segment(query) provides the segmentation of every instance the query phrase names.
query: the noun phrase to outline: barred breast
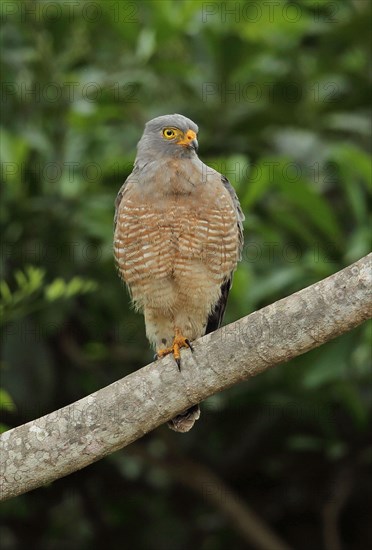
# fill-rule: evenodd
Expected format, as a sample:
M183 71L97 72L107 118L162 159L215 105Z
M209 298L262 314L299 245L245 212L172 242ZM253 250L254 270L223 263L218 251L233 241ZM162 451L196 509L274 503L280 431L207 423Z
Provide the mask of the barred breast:
M212 197L174 196L165 196L160 208L134 197L124 197L119 207L114 244L114 251L120 273L130 290L136 305L141 309L150 303L155 307L159 306L173 308L181 293L198 306L201 300L213 303L218 299L221 284L235 268L238 260L238 230L236 212L227 191L222 186Z

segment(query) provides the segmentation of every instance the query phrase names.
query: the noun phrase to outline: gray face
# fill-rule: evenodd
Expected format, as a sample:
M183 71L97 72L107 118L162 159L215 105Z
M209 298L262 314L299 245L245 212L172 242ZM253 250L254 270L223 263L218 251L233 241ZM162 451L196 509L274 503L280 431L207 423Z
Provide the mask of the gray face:
M180 114L173 114L156 117L147 123L141 139L138 144L137 148L138 152L136 161L138 165L151 160L173 157L191 157L196 155L197 143L197 139L186 138L186 134L190 130L196 134L198 133L198 127L194 122ZM175 135L168 138L163 134L169 129L175 129ZM181 144L178 142L187 140L187 143Z

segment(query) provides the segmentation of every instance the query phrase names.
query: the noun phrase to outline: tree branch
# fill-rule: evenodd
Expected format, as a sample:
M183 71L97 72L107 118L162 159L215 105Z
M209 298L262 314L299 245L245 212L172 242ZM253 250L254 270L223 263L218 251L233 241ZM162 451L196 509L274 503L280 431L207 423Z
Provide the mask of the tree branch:
M194 346L194 354L184 350L182 357L182 370L180 374L172 357L165 357L90 395L61 409L4 433L0 438L1 466L1 499L18 495L76 471L129 444L168 420L187 407L248 378L304 353L352 329L371 317L372 299L370 291L372 253L341 271L325 279L198 340Z

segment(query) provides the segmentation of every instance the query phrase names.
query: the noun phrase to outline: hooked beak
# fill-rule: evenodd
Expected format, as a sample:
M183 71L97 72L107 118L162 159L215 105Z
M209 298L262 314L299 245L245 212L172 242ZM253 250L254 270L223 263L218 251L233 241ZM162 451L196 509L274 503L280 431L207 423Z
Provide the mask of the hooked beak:
M198 143L195 132L189 129L186 133L185 133L183 138L176 143L179 145L181 145L185 147L194 149L196 152L198 149Z

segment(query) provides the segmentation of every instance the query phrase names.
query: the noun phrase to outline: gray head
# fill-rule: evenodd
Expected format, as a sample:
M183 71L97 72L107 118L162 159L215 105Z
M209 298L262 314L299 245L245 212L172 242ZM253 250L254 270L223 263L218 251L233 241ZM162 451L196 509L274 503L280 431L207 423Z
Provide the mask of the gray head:
M194 122L182 115L177 114L156 117L148 122L145 126L144 132L137 146L137 156L136 163L139 164L148 162L154 160L169 158L184 158L196 156L198 144L197 139L198 127Z

